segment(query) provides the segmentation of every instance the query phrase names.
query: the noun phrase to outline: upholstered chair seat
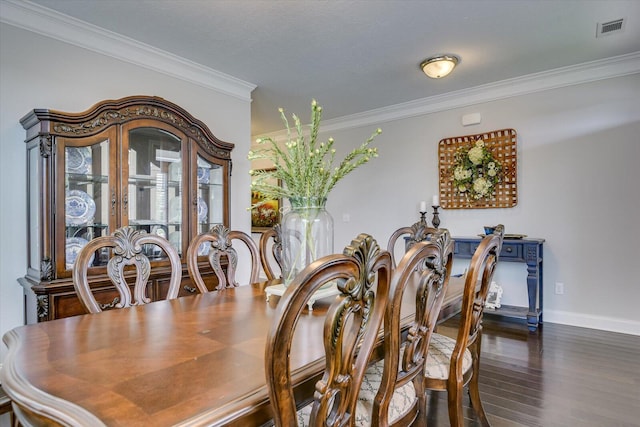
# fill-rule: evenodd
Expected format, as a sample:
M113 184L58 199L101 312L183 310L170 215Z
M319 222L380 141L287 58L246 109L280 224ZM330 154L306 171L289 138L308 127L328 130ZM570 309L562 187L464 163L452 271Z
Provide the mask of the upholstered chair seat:
M433 333L431 339L427 356L427 360L425 370L425 376L436 379L446 380L449 376L450 363L452 354L456 344L456 340L441 334ZM472 367L472 356L469 349L465 349L463 357L462 368L463 375L469 371Z
M371 414L373 413L374 399L380 387L384 368L384 359L370 366L367 370L365 374L358 398L356 424L360 426L371 426ZM400 387L395 389L390 401L388 415L389 424L392 424L411 409L417 400L414 384L410 382Z
M374 399L380 388L384 369L384 360L381 360L368 367L361 385L356 406L356 414L355 425L363 427L372 426L372 415L374 408ZM403 386L395 389L390 402L388 416L390 424L408 412L413 406L417 398L413 383L409 382ZM309 417L312 406L311 404L304 407L298 411L298 427L306 427L309 425Z

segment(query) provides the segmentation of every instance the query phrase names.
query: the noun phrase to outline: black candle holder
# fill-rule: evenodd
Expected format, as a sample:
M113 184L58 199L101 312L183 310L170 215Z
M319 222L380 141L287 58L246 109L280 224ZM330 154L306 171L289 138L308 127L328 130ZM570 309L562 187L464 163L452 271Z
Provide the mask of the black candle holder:
M434 228L438 229L440 224L440 222L438 210L439 206L432 206L433 210L434 208L432 222Z
M420 214L420 222L422 223L426 223L426 216L427 212L419 212Z

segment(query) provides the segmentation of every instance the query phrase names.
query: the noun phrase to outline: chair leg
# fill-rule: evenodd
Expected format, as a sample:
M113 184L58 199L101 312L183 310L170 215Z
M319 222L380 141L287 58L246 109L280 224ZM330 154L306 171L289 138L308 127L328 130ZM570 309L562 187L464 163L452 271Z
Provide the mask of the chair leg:
M450 382L447 392L448 405L449 419L451 427L463 427L463 423L464 419L463 414L463 404L462 400L463 392L462 384L458 388L454 383Z
M432 414L434 415L438 413L440 405L440 400L438 394L442 392L439 390L429 390L426 394L426 409L425 414L428 416Z
M427 427L427 399L426 392L421 374L413 380L413 382L415 391L418 398L418 412L417 417L412 426L415 427Z
M480 358L481 334L474 345L475 347L471 349L473 357L472 368L472 376L468 385L468 391L472 406L483 427L491 427L485 413L481 400L479 390L479 370Z
M469 382L469 395L471 402L473 408L481 423L485 427L490 427L490 424L486 416L480 397L478 385L478 379L475 374Z

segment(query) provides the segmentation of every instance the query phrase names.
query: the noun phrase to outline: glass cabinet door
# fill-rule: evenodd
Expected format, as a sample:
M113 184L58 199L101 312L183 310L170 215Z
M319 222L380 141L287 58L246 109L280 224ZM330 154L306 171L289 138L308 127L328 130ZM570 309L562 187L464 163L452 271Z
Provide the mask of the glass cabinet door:
M207 232L216 224L222 224L224 220L223 215L224 204L223 181L223 167L218 164L209 162L200 156L197 156L197 211L198 233Z
M73 141L62 139L60 141L64 148L64 191L65 195L64 212L65 234L65 269L70 270L79 252L91 239L110 234L110 218L115 218L115 190L110 188L109 176L111 143L108 136L91 141ZM94 266L106 264L106 254L97 253L89 264ZM77 145L88 142L94 142L89 145Z
M196 234L207 232L215 225L224 223L224 212L223 169L222 165L207 160L197 154L196 159L197 168L196 173L196 184L197 192L195 192L197 209L196 218L197 227ZM207 255L209 247L207 243L203 243L198 252L200 256Z
M167 239L182 253L182 243L183 163L183 144L181 138L165 130L148 127L138 127L127 131L128 137L128 144L123 145L128 161L123 161L123 170L128 184L123 195L123 212L129 225ZM143 249L149 258L166 258L165 254L155 245L146 245Z

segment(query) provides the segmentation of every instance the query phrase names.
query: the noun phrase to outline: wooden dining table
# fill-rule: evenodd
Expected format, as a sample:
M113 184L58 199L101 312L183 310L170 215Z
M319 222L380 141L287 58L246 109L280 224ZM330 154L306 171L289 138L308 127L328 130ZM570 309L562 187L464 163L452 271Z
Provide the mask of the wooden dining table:
M3 387L12 400L16 414L24 425L117 426L162 426L261 425L270 421L272 417L264 371L265 341L279 297L265 298L265 287L273 283L264 282L220 291L155 302L146 305L60 319L16 328L6 333L3 338L8 350L0 376ZM298 400L312 399L314 386L324 370L323 326L325 313L332 298L316 300L313 310L302 314L295 332L290 356L295 393ZM414 314L413 294L408 287L403 304L402 323L407 326ZM444 313L459 300L450 296L445 302Z

